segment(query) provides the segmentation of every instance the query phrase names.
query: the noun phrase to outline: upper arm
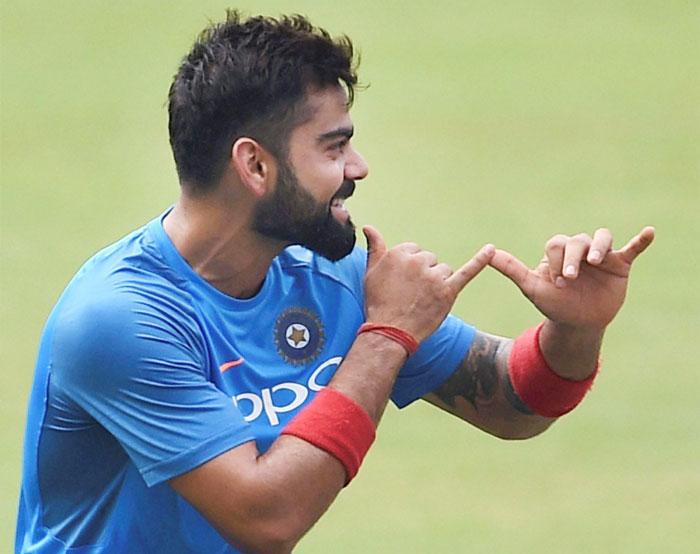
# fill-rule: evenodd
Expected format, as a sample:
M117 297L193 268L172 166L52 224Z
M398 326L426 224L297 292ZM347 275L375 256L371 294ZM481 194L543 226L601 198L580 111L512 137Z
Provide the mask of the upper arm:
M155 306L132 294L108 294L83 302L72 302L63 307L54 332L51 375L52 382L114 437L124 449L149 487L190 469L229 449L253 438L250 428L230 398L207 379L203 350L198 343L196 328L174 302L164 299Z
M199 511L230 543L248 552L289 552L300 538L323 514L345 482L345 469L333 456L307 442L292 436L282 435L264 455L259 455L253 442L243 444L224 453L196 468L169 481L170 485Z
M493 435L503 438L527 438L542 432L555 420L534 415L520 399L513 389L508 372L508 357L512 344L512 340L477 331L467 354L450 377L438 388L424 396L425 400Z

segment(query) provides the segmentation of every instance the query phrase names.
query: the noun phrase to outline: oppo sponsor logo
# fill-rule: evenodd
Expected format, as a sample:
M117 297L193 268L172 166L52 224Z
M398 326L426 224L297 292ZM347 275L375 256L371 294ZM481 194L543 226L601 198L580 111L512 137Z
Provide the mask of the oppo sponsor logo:
M264 413L272 427L280 424L278 414L290 412L303 404L309 396L309 391L319 391L325 386L337 367L344 359L340 356L336 356L324 362L315 369L305 384L294 382L282 382L261 390L258 394L251 392L244 392L232 397L234 403L244 416L245 421L250 422L256 420Z

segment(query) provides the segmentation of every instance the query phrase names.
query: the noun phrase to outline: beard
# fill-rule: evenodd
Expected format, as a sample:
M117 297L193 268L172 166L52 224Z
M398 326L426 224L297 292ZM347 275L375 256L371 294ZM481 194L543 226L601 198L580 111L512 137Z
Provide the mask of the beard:
M354 247L356 240L355 227L350 218L342 223L333 216L330 203L320 203L306 190L301 186L291 167L285 162L280 162L277 182L273 194L268 198L261 201L256 208L253 229L264 236L305 247L332 261L336 261L348 255ZM346 198L353 194L355 186L353 181L345 180L333 198Z

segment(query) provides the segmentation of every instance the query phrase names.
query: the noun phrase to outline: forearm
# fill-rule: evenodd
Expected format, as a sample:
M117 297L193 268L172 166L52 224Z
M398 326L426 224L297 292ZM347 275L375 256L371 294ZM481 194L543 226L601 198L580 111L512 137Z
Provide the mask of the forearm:
M347 480L345 468L334 456L301 439L281 435L269 451L258 459L258 465L271 479L278 479L280 486L275 488L283 498L275 498L274 503L278 516L286 519L291 528L290 534L298 539L314 524L326 510ZM401 345L377 334L365 333L358 336L354 344L328 386L352 400L366 412L376 428L384 411L398 371L406 359L406 352Z
M453 414L492 435L505 439L520 439L529 438L542 432L550 426L556 419L534 415L515 393L511 384L508 369L508 361L514 340L481 332L477 332L467 355L449 379L440 387L426 396L425 400Z
M273 444L264 455L259 455L252 442L236 448L187 474L171 481L172 485L201 511L233 545L251 552L287 552L324 513L347 481L346 469L336 457L300 438L283 434ZM328 386L342 393L366 411L375 425L379 422L398 371L406 359L406 352L400 345L376 334L364 333L358 337ZM207 483L224 483L230 492L207 489ZM222 500L212 502L213 492Z
M331 381L328 385L355 400L369 414L376 426L379 422L385 408L399 370L407 358L407 353L401 345L380 335L373 333L362 333L357 337L353 346Z
M513 362L511 355L515 340L477 332L467 356L449 379L438 389L426 396L426 400L495 436L507 439L529 438L546 430L557 419L536 414L518 394L513 385L510 366ZM589 376L596 366L603 333L560 325L546 321L539 336L540 349L547 365L560 376L569 380L582 380Z
M570 380L582 380L587 378L597 367L604 331L604 329L588 329L557 323L547 318L540 333L539 342L543 355L549 367L560 376Z
M508 352L506 368L498 371L503 376L505 395L509 405L524 416L515 420L536 430L535 434L547 428L554 420L572 410L580 403L590 387L595 376L604 329L592 329L560 324L547 319L541 326L527 330L516 339L503 344L501 349Z

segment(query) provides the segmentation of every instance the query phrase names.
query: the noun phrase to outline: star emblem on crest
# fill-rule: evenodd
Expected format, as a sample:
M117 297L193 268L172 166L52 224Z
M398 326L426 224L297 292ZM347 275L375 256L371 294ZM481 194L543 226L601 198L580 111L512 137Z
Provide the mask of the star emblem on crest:
M305 326L297 324L293 324L288 327L286 337L288 343L295 348L302 348L308 344L309 338L309 334L308 330Z
M296 306L291 306L284 309L277 317L274 328L274 337L275 345L280 356L288 363L294 365L299 365L307 363L315 359L323 349L325 342L325 335L322 322L315 310L308 307Z

